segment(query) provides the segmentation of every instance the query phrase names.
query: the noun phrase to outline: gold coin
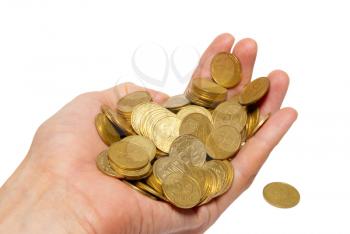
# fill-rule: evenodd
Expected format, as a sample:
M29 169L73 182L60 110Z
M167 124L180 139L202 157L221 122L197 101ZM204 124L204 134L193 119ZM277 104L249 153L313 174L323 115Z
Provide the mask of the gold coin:
M161 193L158 192L151 187L146 184L143 183L139 181L137 181L136 183L135 181L135 186L141 189L142 190L147 192L160 199L165 200L166 200Z
M123 180L124 183L135 191L136 191L152 199L157 201L158 199L152 195L148 193L137 187L131 183L125 180Z
M180 123L179 119L175 116L176 117L170 116L168 116L159 120L158 120L154 126L152 138L157 148L164 152L168 153L171 145L174 140L179 136L179 127Z
M95 121L95 125L98 133L100 137L105 144L109 146L110 145L114 142L116 142L120 140L120 136L118 132L114 127L113 125L108 119L105 114L101 113L100 113L96 116Z
M144 91L138 91L128 94L120 99L119 100L117 104L117 106L118 110L124 113L131 113L134 107L139 104L149 102L152 100L151 96L148 92Z
M160 182L162 184L166 177L170 174L176 172L180 173L184 173L186 169L186 166L184 162L177 158L163 157L165 158L161 158L157 159L153 165L153 173L154 175Z
M271 113L270 113L266 115L261 117L259 120L259 123L258 124L253 131L253 135L265 124L271 115Z
M239 104L239 94L235 95L234 95L228 98L227 101L232 102L238 104Z
M216 128L212 131L208 137L206 142L206 146L207 152L211 158L216 159L226 159L234 155L238 150L241 144L241 136L240 134L234 127L226 125L223 125L218 128Z
M108 150L104 150L106 151L103 151L97 156L96 163L98 169L105 174L112 177L119 178L123 178L123 176L115 172L111 166L108 157Z
M149 158L149 161L152 161L154 158L156 154L156 148L153 142L149 139L145 137L139 135L136 135L132 136L128 136L122 139L122 141L125 141L136 145L142 148L146 153Z
M130 122L128 121L121 115L106 105L102 105L101 107L101 111L103 112L113 125L121 129L124 133L124 134L131 135L136 135L136 134L132 128Z
M136 106L133 110L131 116L131 124L133 128L137 134L140 134L141 124L144 118L143 118L145 113L154 108L157 108L159 105L155 103L151 102L147 102L149 103L143 103Z
M280 208L290 208L295 206L299 203L300 199L300 195L296 188L286 183L280 182L274 182L265 186L263 190L263 195L266 201L273 206Z
M248 116L246 125L247 133L247 138L249 138L253 136L255 132L254 131L254 130L257 126L259 122L260 112L259 108L258 107L254 107L253 109L248 111L247 116Z
M111 145L108 151L109 159L118 167L122 169L131 170L135 170L143 168L149 163L149 156L148 156L146 151L141 147L135 144L125 141L120 141Z
M203 95L206 95L206 97L225 97L226 99L227 93L227 89L221 86L210 80L203 78L197 78L193 79L191 83L192 83L194 89L203 93Z
M196 78L191 81L191 82L188 89L186 90L185 94L188 99L193 103L197 105L209 108L213 108L226 99L227 95L227 89L222 87L218 85L214 82L205 78Z
M223 125L228 125L234 127L240 132L241 132L244 127L245 127L247 119L247 114L245 108L240 105L233 102L227 101L220 104L214 109L213 114L214 124L215 128L217 128Z
M138 180L146 178L152 173L152 167L150 163L149 163L144 167L139 169L131 170L126 170L121 168L117 166L114 162L110 161L110 164L113 169L114 170L119 174L123 176L125 179L130 180Z
M163 152L158 149L157 148L156 155L157 158L164 157L168 156L168 153Z
M202 196L201 192L201 188L198 182L191 177L183 174L184 173L173 173L168 175L165 180L163 184L163 190L164 194L169 201L176 206L180 208L189 209L187 208L192 208L197 205L200 201Z
M194 105L190 105L183 108L177 113L177 117L181 120L183 119L190 114L195 113L199 113L205 115L213 124L213 119L211 114L210 111L209 111L203 107Z
M162 194L163 194L161 182L157 178L152 172L149 177L146 178L146 183L159 193Z
M242 105L248 105L253 104L260 100L261 98L265 96L269 89L270 83L269 79L266 77L261 77L257 79L256 79L250 83L245 87L240 95L240 99L239 100Z
M190 104L190 102L183 93L179 95L173 96L168 98L162 105L163 107L172 110L176 109L175 110Z
M227 169L225 165L223 164L221 160L212 160L207 162L206 162L204 166L206 168L209 170L211 170L215 173L217 181L217 187L215 192L213 195L213 197L215 197L223 193L225 188L226 188L227 178Z
M225 52L221 52L221 53L216 54L213 58L211 62L211 75L214 81L221 86L226 88L230 88L234 87L240 83L241 79L241 65L237 57L230 53Z
M169 157L178 158L188 165L198 166L199 167L203 165L206 159L206 150L204 144L197 138L191 135L182 135L175 139L170 148L169 155Z
M179 131L180 135L184 135L187 134L195 136L203 142L201 143L205 143L208 136L213 129L213 126L208 117L202 114L198 113L193 113L188 115L183 119L182 119Z

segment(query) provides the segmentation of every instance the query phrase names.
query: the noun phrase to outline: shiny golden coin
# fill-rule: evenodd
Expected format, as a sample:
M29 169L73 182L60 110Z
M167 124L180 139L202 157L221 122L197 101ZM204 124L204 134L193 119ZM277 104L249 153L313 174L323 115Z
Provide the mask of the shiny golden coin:
M170 149L170 147L172 143L179 135L179 129L180 123L179 119L175 116L168 116L166 117L161 119L156 122L154 126L152 138L157 148L164 152L168 153Z
M205 144L207 138L210 133L213 129L213 126L208 117L202 114L198 113L193 113L188 115L183 119L182 119L179 131L180 135L186 135L184 134L192 135L198 138L199 139Z
M178 109L185 106L190 104L190 102L183 93L179 95L173 96L167 99L162 105L164 108L171 109Z
M95 125L98 133L103 142L108 146L115 142L119 141L120 140L120 136L118 132L113 125L108 119L105 114L101 113L100 113L96 116L95 121Z
M213 160L206 162L205 166L203 167L209 170L212 170L215 174L218 180L218 186L217 190L214 195L214 197L218 196L224 193L228 187L227 183L229 182L229 177L228 179L229 174L227 166L220 160Z
M145 137L137 135L133 136L128 136L123 139L122 140L136 145L142 148L146 153L149 158L149 161L152 161L154 158L156 154L156 148L153 142L149 139Z
M162 194L163 194L161 182L157 178L152 172L149 177L146 178L146 183L159 193Z
M213 58L211 62L211 75L214 81L221 86L226 88L230 88L234 87L240 83L241 79L241 66L240 62L237 57L230 53L225 52L221 52L221 53L216 54Z
M185 119L184 118L190 114L195 113L199 113L206 116L213 124L213 119L211 113L206 108L199 106L194 105L190 105L183 108L177 113L177 117L181 120Z
M173 173L168 175L165 180L163 184L163 190L164 194L169 201L177 207L187 209L192 208L197 205L200 201L202 196L201 192L201 188L199 184L196 180L189 176L185 175L181 173Z
M300 199L300 195L296 188L286 183L278 182L274 182L265 186L263 190L263 195L266 201L273 206L280 208L290 208L295 206L299 203Z
M178 158L184 162L185 164L195 166L201 167L204 163L206 159L206 150L204 145L198 138L191 135L182 135L175 139L170 148L169 155L169 157Z
M140 135L141 126L143 121L144 121L144 114L155 108L158 108L159 106L158 104L151 102L147 102L149 103L143 103L136 106L133 110L131 116L131 123L132 127L136 133Z
M260 100L261 98L265 96L269 89L270 83L269 79L266 77L261 77L257 79L256 79L250 83L245 87L240 95L240 99L239 100L242 105L248 105L253 104Z
M123 180L124 183L135 191L136 191L152 199L157 201L158 199L154 196L148 193L141 189L129 182L125 180Z
M268 114L264 116L261 116L260 120L259 118L259 122L258 124L253 131L253 135L265 124L271 115L271 113Z
M134 107L139 104L149 102L152 100L151 96L148 92L144 91L138 91L128 94L120 99L119 100L117 104L117 107L119 111L126 113L131 113Z
M123 176L115 172L111 166L109 160L108 155L108 151L106 150L102 152L98 155L98 156L96 160L96 164L98 169L105 174L112 177L119 178L123 178Z
M248 111L248 116L246 125L247 133L247 138L249 138L253 136L255 132L254 131L254 130L257 126L259 122L260 115L260 111L258 107Z
M161 158L157 159L153 165L153 173L154 175L160 182L162 184L167 176L172 173L176 172L177 173L184 173L186 169L186 166L184 162L177 158L163 157L165 158Z
M113 125L119 128L127 135L136 135L136 134L132 128L130 122L129 122L122 116L112 109L106 105L102 105L101 107L101 111L103 112Z
M217 128L223 125L228 125L236 128L238 130L237 131L241 132L244 127L245 127L247 119L247 113L245 109L245 108L240 105L233 102L227 101L220 104L214 109L213 114L214 124L215 128Z
M143 168L149 163L149 156L148 156L146 151L141 147L135 144L131 143L127 141L120 141L111 145L108 151L109 159L118 167L122 169L131 170L135 170Z
M216 159L226 159L233 156L238 150L240 148L241 142L241 136L240 134L234 127L226 125L223 125L217 128L216 128L212 131L208 137L205 145L206 145L207 152L211 158Z

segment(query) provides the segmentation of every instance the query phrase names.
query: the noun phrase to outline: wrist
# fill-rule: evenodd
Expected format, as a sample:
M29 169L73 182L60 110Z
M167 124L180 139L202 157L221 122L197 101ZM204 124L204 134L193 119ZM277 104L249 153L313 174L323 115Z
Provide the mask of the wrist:
M67 196L72 192L68 192L71 188L63 178L60 178L44 170L36 165L29 165L34 163L27 157L16 171L0 189L0 233L64 233L68 232L73 233L88 233L94 231L83 216L83 210L77 211L82 199Z

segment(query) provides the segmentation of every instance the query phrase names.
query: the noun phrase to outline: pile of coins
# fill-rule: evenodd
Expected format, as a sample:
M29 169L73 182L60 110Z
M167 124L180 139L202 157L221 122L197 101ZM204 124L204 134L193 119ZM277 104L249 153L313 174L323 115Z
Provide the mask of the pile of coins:
M258 78L247 85L240 94L233 97L227 98L227 89L238 85L241 79L241 67L238 59L230 53L219 53L213 59L211 65L211 78L193 78L185 94L171 97L162 104L153 102L150 94L145 91L139 91L126 95L118 101L116 110L104 105L96 118L96 128L103 142L110 147L97 156L97 167L105 174L122 180L133 189L153 199L169 202L177 207L186 209L205 204L228 191L234 180L234 171L230 161L249 138L253 136L266 121L270 115L261 116L257 103L265 96L269 89L269 80L265 77Z

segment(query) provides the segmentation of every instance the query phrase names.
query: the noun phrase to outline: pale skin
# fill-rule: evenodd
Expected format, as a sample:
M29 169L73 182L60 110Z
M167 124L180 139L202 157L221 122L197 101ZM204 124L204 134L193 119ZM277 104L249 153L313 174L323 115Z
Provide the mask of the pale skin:
M120 181L102 174L95 166L96 155L108 147L99 138L94 125L95 116L99 111L102 103L115 108L117 99L126 94L142 88L130 83L122 84L108 90L86 93L78 96L40 126L33 140L32 145L26 157L14 173L0 189L0 233L143 233L202 233L210 227L233 201L247 189L272 150L278 143L297 118L297 112L291 108L280 108L288 88L289 78L285 71L275 70L268 75L271 84L269 92L260 105L262 114L273 113L268 121L244 146L232 161L235 172L234 184L228 192L206 205L194 209L186 210L177 209L167 203L152 200L134 191ZM242 63L242 80L240 84L229 91L229 96L238 93L250 81L257 52L257 43L251 39L243 39L234 45L234 37L229 34L223 34L215 38L203 55L193 77L210 77L210 61L216 53L224 51L234 53ZM152 90L148 90L156 102L161 102L167 98L165 94Z

